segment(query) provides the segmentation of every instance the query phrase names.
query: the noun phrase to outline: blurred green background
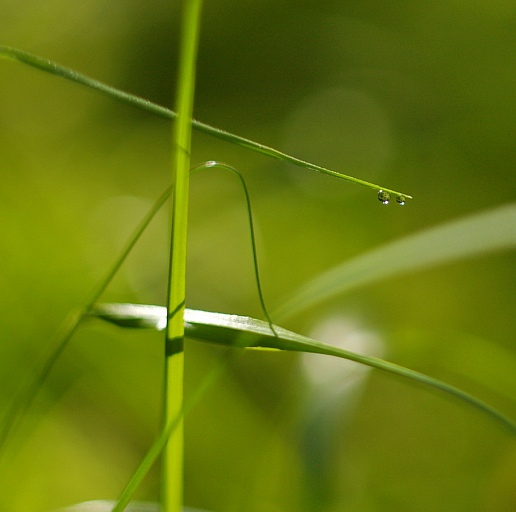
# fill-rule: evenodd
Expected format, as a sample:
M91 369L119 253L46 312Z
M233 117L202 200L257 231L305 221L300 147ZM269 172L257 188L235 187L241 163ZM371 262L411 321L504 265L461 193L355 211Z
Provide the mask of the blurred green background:
M205 2L198 71L195 118L325 166L414 195L405 207L381 205L370 190L283 164L200 134L194 136L193 163L218 159L236 166L245 176L252 194L264 293L273 310L290 292L327 268L405 235L514 200L516 149L513 124L516 117L516 8L513 0L418 2L280 0ZM391 376L314 356L250 352L236 357L186 421L186 505L210 510L268 512L311 511L457 511L508 512L516 509L516 445L493 421L451 399ZM170 124L68 82L4 59L0 61L1 274L0 415L49 350L51 336L68 311L82 302L116 256L137 222L170 180ZM92 323L78 332L43 388L1 468L0 510L43 511L87 500L116 498L155 436L160 422L162 338L159 334L129 332ZM515 254L504 252L453 263L358 289L288 321L284 327L397 362L461 387L515 418ZM0 42L41 55L114 86L171 107L177 61L178 1L1 0ZM192 179L188 290L188 307L262 317L255 286L243 198L235 179L219 171L206 171ZM166 212L157 217L107 292L104 300L164 304L166 289L168 222ZM223 351L191 341L187 345L186 381L188 397L222 357ZM156 467L138 491L138 500L157 500L160 474Z

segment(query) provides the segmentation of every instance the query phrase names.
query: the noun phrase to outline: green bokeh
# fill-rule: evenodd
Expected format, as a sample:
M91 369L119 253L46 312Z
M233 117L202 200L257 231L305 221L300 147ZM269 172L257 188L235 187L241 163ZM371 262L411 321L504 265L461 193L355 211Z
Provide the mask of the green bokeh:
M516 187L514 129L516 114L516 9L510 0L458 2L227 1L205 3L195 113L198 119L339 171L405 191L415 197L404 207L380 205L372 191L283 164L196 133L191 161L222 160L238 168L246 176L253 200L264 294L272 308L295 288L330 267L387 242L449 220L513 201ZM514 441L487 418L439 395L376 372L361 374L341 363L334 380L312 381L305 368L316 361L287 354L248 353L237 358L186 421L186 504L215 511L310 512L458 511L507 512L516 509ZM1 284L0 415L46 353L53 332L70 309L81 303L113 260L143 213L169 182L170 124L73 84L6 60L0 60ZM159 334L137 334L93 324L78 332L36 401L1 470L0 510L37 512L87 500L116 498L155 436L159 425L162 360ZM342 336L372 344L384 357L462 387L515 418L515 258L508 252L458 262L355 290L284 325L303 333L324 332L336 320ZM170 107L174 93L178 24L178 2L3 0L0 42L46 57L115 86ZM232 176L214 170L192 178L188 307L262 317L255 287L243 196ZM169 220L164 212L153 223L105 295L106 300L165 304ZM222 356L221 350L193 342L187 345L187 389L190 394ZM139 492L138 499L156 500L160 474L156 467Z

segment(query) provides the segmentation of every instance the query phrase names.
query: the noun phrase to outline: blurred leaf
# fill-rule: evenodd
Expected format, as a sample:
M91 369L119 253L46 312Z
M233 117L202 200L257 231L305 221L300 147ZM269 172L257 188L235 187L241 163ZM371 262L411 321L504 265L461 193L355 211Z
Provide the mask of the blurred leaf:
M437 226L401 239L369 252L325 272L306 284L284 301L274 316L282 319L295 315L354 288L382 280L438 265L486 253L509 249L516 247L516 202L478 214Z

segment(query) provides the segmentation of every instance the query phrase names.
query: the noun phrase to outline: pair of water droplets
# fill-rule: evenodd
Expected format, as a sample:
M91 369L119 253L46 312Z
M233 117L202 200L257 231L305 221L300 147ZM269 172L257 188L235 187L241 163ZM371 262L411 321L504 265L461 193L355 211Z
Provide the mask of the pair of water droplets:
M378 200L383 204L389 204L391 198L391 194L390 193L383 190L379 190L378 195ZM405 200L406 200L405 196L404 196L400 194L396 196L396 202L401 206L405 205Z

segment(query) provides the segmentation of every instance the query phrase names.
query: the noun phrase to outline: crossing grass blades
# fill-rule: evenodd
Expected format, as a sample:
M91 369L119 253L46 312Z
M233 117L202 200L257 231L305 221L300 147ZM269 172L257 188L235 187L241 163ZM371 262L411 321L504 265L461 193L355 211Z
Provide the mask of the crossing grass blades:
M183 419L224 370L223 364L216 368L188 401L184 402L182 389L184 338L228 347L232 351L266 349L320 354L348 360L396 375L451 396L487 415L514 435L516 424L487 404L463 391L429 376L378 358L358 354L319 342L276 325L266 306L261 287L250 199L244 179L231 165L213 161L195 165L190 162L191 130L197 130L272 158L372 189L382 203L387 204L393 196L401 206L412 196L396 190L364 181L299 159L277 150L192 119L194 97L195 69L201 12L201 0L184 1L178 90L176 112L116 89L45 59L15 48L0 47L1 56L68 80L158 116L174 121L172 187L164 191L136 229L123 251L87 300L67 317L53 339L53 354L36 373L34 379L22 389L7 414L0 431L0 451L17 432L24 416L52 368L72 339L74 334L85 322L102 321L127 329L147 329L165 332L165 407L162 431L116 502L94 501L80 509L93 511L156 510L179 512L183 506ZM185 270L189 181L192 171L208 171L215 168L231 171L240 180L246 201L256 283L265 320L215 312L186 309ZM512 243L508 236L484 237L503 218L516 216L514 207L496 210L410 237L360 257L315 279L285 301L275 318L285 318L359 285L446 261L508 246ZM154 216L172 195L173 202L168 304L164 306L154 305L101 303L101 297ZM163 484L161 505L131 503L132 495L159 456L163 456ZM447 252L445 241L456 232L463 230L466 225L474 228L473 238ZM430 245L437 248L434 252L426 250ZM69 512L80 508L68 507Z

